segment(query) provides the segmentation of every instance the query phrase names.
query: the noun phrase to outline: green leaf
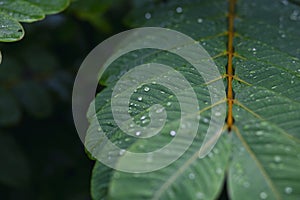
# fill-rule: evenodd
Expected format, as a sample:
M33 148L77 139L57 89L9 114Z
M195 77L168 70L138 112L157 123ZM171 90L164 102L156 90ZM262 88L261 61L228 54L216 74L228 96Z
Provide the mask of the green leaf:
M3 125L10 125L15 123L19 121L21 116L21 113L18 105L16 100L7 90L0 88L0 124Z
M21 187L25 188L29 183L30 173L28 162L12 136L8 134L6 134L0 131L0 157L1 161L0 170L0 181L1 183L11 187L16 187L20 188Z
M300 30L299 5L286 1L278 1L256 0L252 1L238 0L236 6L234 48L235 52L233 62L235 73L233 88L235 95L233 113L235 121L231 134L225 131L212 153L215 157L208 156L203 159L196 159L189 161L200 147L203 140L200 134L207 128L204 122L200 122L201 129L193 144L181 158L165 168L154 172L143 174L131 174L110 170L99 163L94 167L92 181L92 196L97 199L216 199L221 190L224 179L222 175L216 177L216 166L220 167L221 174L228 170L227 178L229 195L231 199L273 199L277 200L286 199L299 199L300 193L300 134ZM201 44L213 58L220 71L226 73L227 57L228 29L227 24L228 2L219 0L206 0L202 1L170 1L159 3L159 1L142 1L127 20L134 26L160 26L176 30L191 36ZM197 81L201 80L201 76L197 74L192 75L187 72L192 68L182 60L159 51L153 54L146 50L128 53L127 57L122 57L110 66L100 83L108 86L96 96L96 106L97 116L88 116L90 120L90 127L88 131L86 145L90 145L95 152L101 151L97 146L97 120L111 141L132 151L152 150L159 146L163 146L167 132L174 129L179 116L168 118L171 124L167 124L160 140L154 140L141 141L123 136L113 119L110 106L111 92L116 81L127 71L137 65L144 63L155 62L173 66L189 80L197 94L199 102L205 102L205 90L206 86ZM132 102L138 105L133 114L137 121L142 116L147 113L147 108L155 102L166 106L171 94L167 92L167 96L159 96L154 92L163 88L151 85L151 91L148 95L137 89L137 94L131 95ZM173 111L180 112L176 99L172 99ZM210 113L204 112L201 116L208 117ZM142 94L142 102L135 100ZM119 158L118 163L125 162ZM217 156L215 151L220 152Z
M42 19L44 18L44 14L42 10L38 7L33 5L32 4L25 1L21 1L5 0L6 1L2 1L0 11L2 13L10 16L16 20L22 22L30 22Z
M43 0L17 0L19 1L11 0L2 0L0 3L0 42L11 42L19 40L23 38L24 32L23 28L19 22L32 22L40 20L44 18L46 14L54 14L59 12L65 9L69 4L69 0L55 0L51 1Z
M105 32L111 32L112 30L112 26L110 22L108 20L106 16L109 10L112 6L116 6L117 5L122 6L124 1L122 0L113 0L115 1L107 0L98 1L90 0L86 0L82 1L74 1L70 7L70 9L76 16L82 20L88 21L90 23L98 29Z
M8 15L3 13L0 13L0 25L1 23L0 30L0 42L9 42L16 41L22 39L24 35L24 31L23 28L19 22Z
M45 0L25 0L39 7L43 10L45 14L54 14L62 11L66 8L67 8L70 2L69 0L53 0L49 1Z
M182 157L169 166L158 171L136 175L114 171L109 190L109 194L112 199L136 199L140 198L147 199L175 199L173 198L182 199L184 198L189 199L195 199L199 198L208 199L215 199L218 195L223 185L225 175L225 171L229 160L229 151L227 137L222 137L211 153L204 159L199 159L198 155L199 153L199 144L201 144L200 140L195 140L194 143Z

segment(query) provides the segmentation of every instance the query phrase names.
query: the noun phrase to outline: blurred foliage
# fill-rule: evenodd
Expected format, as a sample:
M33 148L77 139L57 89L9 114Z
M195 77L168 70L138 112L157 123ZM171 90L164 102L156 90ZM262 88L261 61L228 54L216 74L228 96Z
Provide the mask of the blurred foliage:
M1 161L0 170L0 199L70 199L75 200L90 199L90 178L92 163L85 154L84 148L74 127L71 110L71 95L74 78L80 65L84 58L95 46L106 38L125 29L123 19L129 9L129 4L123 0L107 1L78 0L73 2L69 8L61 14L48 16L44 20L31 24L23 24L27 36L22 40L16 43L0 43L0 47L2 55L2 62L0 66L0 157ZM49 6L56 6L60 7L65 0L47 1L29 0L25 2L37 3L46 14L52 13ZM0 12L0 32L4 30L2 26L3 22L1 16L8 11L1 7ZM9 19L16 23L23 20L15 20L10 15ZM42 14L39 19L43 18Z
M107 33L111 33L114 29L113 24L111 20L115 19L115 17L117 17L129 7L130 3L130 1L120 0L103 0L99 1L91 0L82 1L78 0L74 0L72 3L71 7L69 9L75 16L82 20L84 20L88 22L92 25L99 30L104 32ZM110 15L112 11L114 16Z

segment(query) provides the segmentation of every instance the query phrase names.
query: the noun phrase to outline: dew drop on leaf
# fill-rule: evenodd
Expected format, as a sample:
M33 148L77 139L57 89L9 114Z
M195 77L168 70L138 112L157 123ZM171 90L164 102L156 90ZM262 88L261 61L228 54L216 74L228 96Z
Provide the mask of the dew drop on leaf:
M122 148L119 152L120 157L121 156L125 154L124 153L127 151L123 149Z
M138 101L142 101L143 98L142 97L138 97Z
M259 136L263 135L263 131L256 131L255 135L256 134L258 136Z
M172 130L171 132L170 130L170 135L173 136L177 135L176 134L176 131Z
M282 0L281 2L284 6L288 5L288 0Z
M194 173L190 173L189 175L189 179L191 179L191 180L195 179L195 174Z
M215 115L216 116L221 116L221 113L220 112L216 112Z
M274 159L274 161L278 163L281 162L281 157L279 156L275 156Z
M144 87L144 91L147 92L151 89L148 87Z
M156 113L161 113L164 109L165 108L160 108L156 110Z
M145 12L145 18L147 19L151 19L151 15L148 11L146 14Z
M217 168L216 171L216 173L220 175L221 173L222 175L223 170L221 168Z
M267 199L268 196L267 193L263 192L261 192L259 196L260 196L261 199Z
M196 194L196 198L200 200L204 199L204 194L201 192L197 192Z
M285 190L286 195L287 194L291 194L293 190L291 187L286 187Z
M203 122L206 123L210 122L209 121L209 119L205 118L203 118Z
M177 13L182 13L183 11L182 7L177 7L176 10Z
M202 18L198 18L197 21L198 23L202 23L203 21L203 19Z
M139 119L143 120L147 117L145 116L143 116Z
M138 130L135 134L136 136L140 136L141 132L139 131Z
M294 21L300 20L300 15L299 14L300 12L298 10L294 10L290 16L290 18L293 22Z

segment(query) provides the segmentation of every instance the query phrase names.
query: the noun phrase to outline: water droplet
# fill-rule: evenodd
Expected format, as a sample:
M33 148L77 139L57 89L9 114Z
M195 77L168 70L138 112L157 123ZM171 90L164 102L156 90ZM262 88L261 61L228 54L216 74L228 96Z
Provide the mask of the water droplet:
M176 131L172 130L171 132L170 130L170 135L173 136L177 135L176 134Z
M204 123L208 123L209 121L209 119L205 118L203 120Z
M164 91L160 91L161 94L165 94L165 92Z
M143 116L139 119L143 120L147 117L145 116Z
M221 116L221 112L217 112L216 111L215 116Z
M284 6L288 5L288 0L282 0L281 2Z
M257 131L254 133L258 136L264 135L262 134L265 132L262 131Z
M195 174L194 173L190 173L189 175L189 179L191 179L191 180L195 179Z
M177 13L182 13L183 11L182 7L177 7L176 10Z
M274 161L278 163L278 162L282 162L280 161L282 160L280 156L274 156Z
M147 12L146 14L145 12L145 18L147 19L151 19L151 13Z
M141 132L142 131L137 131L135 134L136 136L140 136Z
M267 193L263 192L260 193L260 198L263 199L267 199L268 196Z
M285 190L286 195L287 194L291 194L293 191L294 190L290 187L286 187Z
M223 170L221 168L217 168L216 171L217 174L222 174Z
M200 200L204 199L204 194L201 192L197 192L196 194L196 198Z
M119 153L120 156L125 155L123 154L127 151L125 149L121 149L119 152Z
M165 108L160 108L156 110L156 113L161 113L164 109Z
M252 48L252 51L256 51L256 48Z
M299 20L300 20L299 10L298 12L298 10L294 10L290 16L290 19L294 21Z
M151 89L149 87L145 87L144 90L146 92L147 92Z
M198 23L202 23L203 21L203 19L202 18L198 18L197 21Z
M138 101L142 101L143 98L142 97L138 97Z
M167 104L167 106L171 106L172 103L171 102L167 102L166 106Z
M271 89L276 89L278 87L276 86L272 86Z

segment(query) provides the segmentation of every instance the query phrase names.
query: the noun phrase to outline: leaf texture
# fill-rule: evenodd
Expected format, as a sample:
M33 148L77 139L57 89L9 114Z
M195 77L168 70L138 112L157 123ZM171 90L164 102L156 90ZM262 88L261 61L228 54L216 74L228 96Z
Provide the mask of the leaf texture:
M252 1L240 0L235 3L236 7L234 26L234 50L233 65L235 74L232 82L235 95L232 112L235 120L233 128L229 134L226 130L213 150L205 159L194 158L193 153L199 149L203 140L201 133L207 129L206 120L200 122L198 136L190 148L181 158L164 169L146 174L131 174L109 170L98 162L94 168L92 180L92 195L95 199L217 199L225 179L228 183L229 197L234 200L245 199L300 199L300 176L299 172L300 158L300 43L299 35L300 29L299 7L296 1L277 1L257 0ZM149 1L140 2L127 21L134 26L159 26L177 30L190 36L199 42L213 58L221 73L226 74L227 58L227 39L228 29L227 24L228 2L219 0L209 1L194 1L169 1L161 3ZM97 118L89 116L91 124L88 132L88 136L96 132L95 119L99 122L113 142L124 144L127 138L117 131L109 106L110 94L114 84L126 71L138 64L154 61L172 65L183 74L188 72L192 68L183 62L161 52L151 54L147 51L139 51L128 55L113 63L101 83L108 87L96 96ZM137 99L140 94L146 101L133 103L141 106L136 109L136 118L140 117L153 101L160 102L169 102L169 96L156 96L154 91L148 94L138 92L131 100ZM205 85L196 83L202 77L196 74L188 79L197 93L199 101L206 102L205 95ZM129 149L135 151L142 146L148 150L156 146L152 143L134 140L126 145L130 144ZM175 122L166 127L166 132L175 129L176 116L169 120ZM200 113L204 120L209 118L209 112ZM162 90L156 86L151 86L152 90ZM178 107L174 106L172 112L178 111ZM176 99L170 103L176 105ZM91 137L90 143L96 139Z

